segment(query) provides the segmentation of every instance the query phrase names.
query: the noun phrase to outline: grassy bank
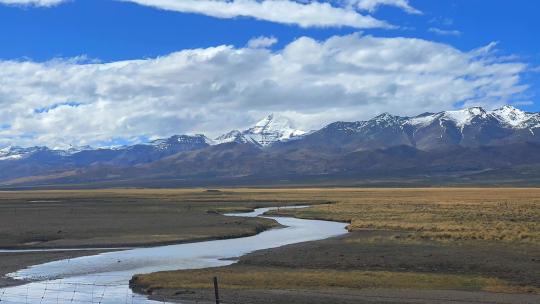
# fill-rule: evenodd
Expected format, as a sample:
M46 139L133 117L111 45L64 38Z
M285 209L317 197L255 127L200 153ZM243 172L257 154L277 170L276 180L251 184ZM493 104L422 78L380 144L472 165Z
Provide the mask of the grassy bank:
M483 189L450 189L440 188L418 189L268 189L250 190L253 197L272 197L278 200L333 202L304 209L284 209L270 213L313 219L324 219L350 222L350 235L339 238L287 246L253 253L241 258L238 264L222 268L168 272L137 276L134 285L152 293L162 293L168 299L192 299L207 300L211 298L211 276L219 276L225 294L235 303L279 303L276 291L287 291L287 297L294 297L296 303L317 303L315 292L324 292L325 302L361 303L365 290L379 289L392 290L409 290L407 295L413 298L422 291L447 290L459 291L513 293L505 302L535 303L539 298L532 300L520 300L518 294L538 294L540 290L540 271L538 266L540 254L540 190L503 188ZM343 300L344 293L348 295L347 300ZM251 302L241 300L251 298Z
M267 267L237 266L196 270L188 270L180 272L163 272L135 277L131 283L149 291L163 289L213 289L212 279L215 275L220 278L221 288L228 289L255 290L263 289L278 290L309 290L385 288L398 289L444 289L474 291L521 292L531 292L532 288L514 286L503 280L479 276L463 275L433 274L405 272L372 271L316 269L294 269L282 267Z

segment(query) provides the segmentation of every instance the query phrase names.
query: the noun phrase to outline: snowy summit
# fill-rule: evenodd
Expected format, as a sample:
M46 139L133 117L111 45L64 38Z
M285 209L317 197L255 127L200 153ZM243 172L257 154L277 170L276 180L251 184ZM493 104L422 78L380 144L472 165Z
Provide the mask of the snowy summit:
M301 130L296 129L292 126L292 122L287 118L283 116L274 114L270 114L250 128L243 131L234 130L215 139L216 143L236 142L243 143L253 143L265 147L277 142L296 139L307 133Z

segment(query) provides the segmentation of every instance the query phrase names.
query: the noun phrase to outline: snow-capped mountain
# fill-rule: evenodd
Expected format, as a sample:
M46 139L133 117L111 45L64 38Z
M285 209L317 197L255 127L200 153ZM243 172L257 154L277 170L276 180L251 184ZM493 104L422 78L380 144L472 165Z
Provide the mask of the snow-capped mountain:
M80 146L70 145L68 149L62 150L64 151L68 154L70 155L90 150L94 150L94 148L88 145Z
M435 113L426 113L411 117L402 117L384 113L370 120L353 122L339 122L333 123L318 131L306 136L299 145L312 146L318 145L322 148L329 148L335 150L368 150L403 145L411 146L423 150L431 150L454 146L475 147L485 145L495 145L529 141L534 142L539 142L540 114L525 112L510 106L505 106L492 111L487 111L480 107L473 107L460 110L446 111Z
M150 144L160 150L172 149L176 148L176 150L187 150L194 149L207 146L214 143L212 140L201 134L191 136L189 135L176 135L169 138L163 139L158 139L151 142Z
M491 112L491 115L495 116L502 122L516 129L528 129L532 131L536 129L540 128L540 113L530 113L522 111L511 106L506 105L498 109Z
M192 135L176 135L168 138L155 140L149 143L110 149L94 149L88 146L77 147L73 146L65 150L50 149L46 147L35 147L25 148L9 146L0 150L0 161L20 160L38 153L52 155L56 157L70 157L81 153L86 157L96 151L100 151L100 155L108 153L111 158L116 155L135 154L143 158L145 153L153 153L154 157L149 157L147 161L180 152L196 150L225 143L253 144L259 147L269 148L278 143L288 143L287 147L307 146L336 149L345 151L356 150L367 150L402 145L412 146L422 150L436 149L449 146L476 146L529 141L540 141L540 113L529 113L510 106L504 106L490 112L480 107L473 107L459 110L445 111L437 113L425 113L412 117L402 117L384 113L366 121L346 122L335 122L317 131L308 133L293 127L293 123L285 117L274 114L269 115L251 127L242 131L234 130L212 140L202 134ZM97 160L102 161L101 157Z
M282 142L297 139L306 134L306 132L292 127L292 123L288 118L274 114L270 114L250 128L243 131L234 130L218 137L213 141L217 144L233 142L240 143L252 143L263 147L267 147L277 142Z
M93 148L89 146L76 146L70 145L68 149L51 149L47 147L43 146L39 146L29 147L25 148L16 146L10 146L0 149L0 161L5 160L16 160L23 159L29 157L38 153L45 154L49 154L57 156L67 156L75 154L80 152L89 150L93 150Z
M480 107L474 107L460 110L448 111L432 114L427 114L405 119L403 124L405 129L409 130L413 145L421 149L439 148L443 146L459 145L464 146L475 146L501 144L529 141L540 141L535 132L540 126L540 113L528 113L510 106L505 106L492 111L487 111Z
M525 129L538 128L540 115L537 113L528 113L511 106L507 105L492 111L487 111L480 107L474 107L460 110L450 111L446 111L434 114L430 114L428 113L407 119L407 123L420 127L428 125L437 120L448 121L454 123L457 127L464 128L480 121L485 121L493 119L510 128L517 129Z
M0 149L0 160L17 160L25 158L33 154L38 152L49 151L54 151L49 149L46 147L30 147L26 148L15 146L9 146L4 148Z
M332 123L319 130L307 133L294 128L288 119L275 115L270 115L244 131L235 130L212 140L203 135L177 135L143 144L112 148L72 147L66 150L56 150L45 147L22 148L18 147L7 147L0 150L0 183L17 183L21 179L39 177L40 181L51 179L51 183L83 183L106 180L152 180L164 178L181 181L216 179L221 181L240 177L279 180L306 176L350 178L356 176L370 177L419 175L423 178L433 176L456 176L494 170L505 170L500 176L522 179L521 174L530 175L540 171L533 168L540 168L540 113L525 112L510 106L505 106L491 111L478 107L434 113L426 113L411 117L403 117L385 113L364 121Z
M235 143L245 144L248 143L253 143L252 141L243 135L243 132L237 130L233 130L214 139L213 142L214 144Z

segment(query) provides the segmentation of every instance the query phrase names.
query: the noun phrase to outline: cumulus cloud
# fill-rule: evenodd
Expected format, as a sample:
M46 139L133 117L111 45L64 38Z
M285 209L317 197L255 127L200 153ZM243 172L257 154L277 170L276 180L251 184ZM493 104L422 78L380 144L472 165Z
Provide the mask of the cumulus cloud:
M274 37L268 37L263 36L255 38L254 38L249 41L248 40L247 46L251 48L266 48L271 46L277 43L278 39Z
M345 7L332 6L330 2L308 1L299 2L291 0L182 0L121 0L119 1L131 2L161 9L189 13L201 14L219 18L252 17L256 19L279 23L298 25L302 27L339 27L346 26L360 29L371 28L392 28L392 26L385 22L372 17L360 14L356 10Z
M393 6L401 9L408 13L413 14L422 14L421 11L411 6L408 0L342 0L350 5L355 6L359 9L367 11L371 13L375 12L380 6Z
M445 30L438 28L436 28L432 27L428 29L429 32L434 33L438 35L449 36L460 36L461 34L461 32L457 30Z
M12 5L29 6L35 6L48 7L60 4L61 3L69 1L67 0L0 0L0 4Z
M520 82L520 75L528 70L526 65L515 61L499 60L494 51L495 44L464 52L445 44L410 38L382 38L355 34L334 37L321 41L302 36L279 50L264 48L237 48L226 45L209 48L184 50L156 58L105 63L87 63L74 60L58 60L41 63L29 61L0 61L0 144L67 146L89 144L97 146L120 139L137 142L144 138L155 138L176 134L201 132L214 136L231 129L246 127L271 112L280 113L296 121L297 126L307 130L318 128L332 121L366 119L382 112L409 115L452 108L458 104L495 106L522 99L528 87Z

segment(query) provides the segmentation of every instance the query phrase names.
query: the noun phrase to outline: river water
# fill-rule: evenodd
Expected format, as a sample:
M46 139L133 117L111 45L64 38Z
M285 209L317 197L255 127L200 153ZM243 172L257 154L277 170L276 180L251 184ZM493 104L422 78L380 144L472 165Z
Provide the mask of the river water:
M44 303L93 303L108 304L131 303L162 303L164 302L149 300L144 296L132 292L128 284L133 275L169 270L186 269L196 269L229 265L235 262L230 259L258 250L278 247L290 244L324 239L345 234L346 224L326 221L308 220L284 217L267 217L275 220L287 228L268 230L254 236L232 239L124 250L36 265L8 275L17 279L32 280L31 283L9 288L0 289L0 304ZM260 208L251 213L227 214L231 216L255 217L260 215L274 208Z

